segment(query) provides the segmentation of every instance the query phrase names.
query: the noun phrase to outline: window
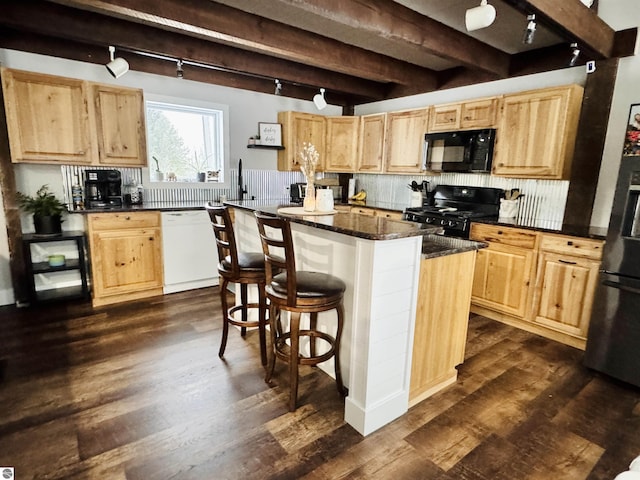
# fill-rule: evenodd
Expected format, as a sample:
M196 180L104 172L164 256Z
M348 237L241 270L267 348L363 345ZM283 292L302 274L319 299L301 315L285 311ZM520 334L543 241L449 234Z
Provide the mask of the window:
M149 178L150 182L160 182L172 185L176 182L194 184L203 182L211 186L224 183L225 177L225 137L225 106L203 106L201 101L197 105L193 102L174 99L170 101L163 99L162 101L150 100L146 101L146 116Z

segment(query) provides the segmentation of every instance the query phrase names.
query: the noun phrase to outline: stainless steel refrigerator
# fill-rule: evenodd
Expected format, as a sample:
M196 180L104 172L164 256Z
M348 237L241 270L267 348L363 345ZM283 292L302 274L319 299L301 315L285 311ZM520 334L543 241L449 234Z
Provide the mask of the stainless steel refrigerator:
M640 386L640 156L626 156L622 158L614 199L597 289L595 295L585 355L585 364L591 368L633 385Z

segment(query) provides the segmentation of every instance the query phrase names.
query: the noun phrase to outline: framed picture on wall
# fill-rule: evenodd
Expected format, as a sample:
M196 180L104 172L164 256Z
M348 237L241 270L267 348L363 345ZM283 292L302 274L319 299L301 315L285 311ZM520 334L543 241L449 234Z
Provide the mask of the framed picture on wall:
M631 104L630 111L623 151L623 155L636 155L640 156L640 104Z
M268 146L282 146L282 141L281 124L277 123L267 123L259 122L259 128L260 144Z

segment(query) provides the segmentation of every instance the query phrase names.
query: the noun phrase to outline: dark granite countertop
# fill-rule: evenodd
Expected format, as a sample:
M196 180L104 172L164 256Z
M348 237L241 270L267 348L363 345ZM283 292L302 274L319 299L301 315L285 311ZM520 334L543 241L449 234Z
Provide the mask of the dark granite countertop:
M440 257L485 248L489 245L487 243L452 237L447 237L435 234L430 234L423 237L422 254L422 258L425 259Z
M547 225L543 222L519 222L515 219L512 221L505 221L505 219L492 220L479 218L473 220L474 222L520 228L548 233L552 233L599 240L606 240L607 228L597 227L590 227L570 225L553 226Z
M294 206L301 206L287 202L277 203L266 200L247 200L245 201L228 201L224 203L235 208L251 211L257 211L267 214L285 216L293 222L352 236L373 240L389 240L414 236L422 236L440 231L440 227L428 226L423 226L417 223L380 217L338 211L336 214L324 215L291 215L278 213L279 208Z
M570 225L551 225L541 220L521 221L508 221L504 219L495 220L483 219L474 219L475 222L497 225L501 225L533 230L542 232L553 233L600 240L606 240L607 228L599 227L590 227ZM146 202L142 205L123 206L117 208L86 210L76 210L69 212L79 214L146 211L175 211L204 209L205 202ZM301 206L282 198L280 199L229 201L225 203L238 207L252 209L248 205L267 207ZM407 205L381 201L366 201L364 202L349 202L347 205L403 212ZM334 225L332 229L327 226L323 227L312 222L306 222L322 228L338 231L339 225ZM372 228L382 231L382 226L378 225L374 228L372 224ZM343 234L356 235L343 230ZM424 235L427 233L421 232L414 235ZM384 223L380 217L378 224ZM399 221L387 219L388 222ZM411 236L409 233L401 236ZM302 219L299 223L305 223ZM272 211L267 213L276 213ZM348 226L344 227L349 230Z

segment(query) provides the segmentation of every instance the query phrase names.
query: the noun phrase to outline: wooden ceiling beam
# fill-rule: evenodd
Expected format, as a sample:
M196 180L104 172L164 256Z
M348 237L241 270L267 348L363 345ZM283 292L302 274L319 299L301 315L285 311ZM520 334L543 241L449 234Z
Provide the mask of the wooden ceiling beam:
M589 51L590 55L596 59L611 58L615 56L622 56L633 55L633 49L629 49L629 41L622 46L617 44L616 32L603 21L594 10L588 8L579 0L504 0L524 13L535 13L539 21L565 38L570 42L577 42L583 50Z
M342 43L332 39L280 23L208 0L112 0L108 2L100 0L50 0L56 3L123 19L137 24L150 26L182 34L205 39L212 42L341 73L374 81L395 82L405 84L421 83L435 85L435 73L431 70L363 49Z
M354 35L376 38L382 38L385 42L393 44L396 50L410 50L414 52L413 56L418 57L428 54L448 60L455 64L462 64L476 70L481 70L492 74L497 78L505 78L508 74L508 54L479 41L402 5L388 0L368 0L364 2L360 0L273 0L276 8L304 11L318 18L318 24L333 23L354 31Z
M50 3L33 1L12 3L4 8L0 21L0 25L23 31L32 32L55 38L62 38L92 45L104 45L104 59L108 58L106 46L111 44L126 50L177 58L217 67L236 73L263 77L271 82L277 77L284 83L326 88L329 96L332 92L368 99L384 99L388 89L386 85L287 61L198 39L160 30L143 25L137 25L133 29L131 24L123 20L111 18ZM34 15L34 7L38 10L38 15Z

